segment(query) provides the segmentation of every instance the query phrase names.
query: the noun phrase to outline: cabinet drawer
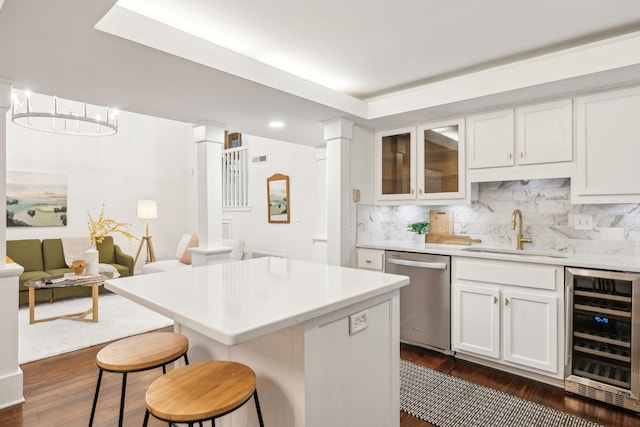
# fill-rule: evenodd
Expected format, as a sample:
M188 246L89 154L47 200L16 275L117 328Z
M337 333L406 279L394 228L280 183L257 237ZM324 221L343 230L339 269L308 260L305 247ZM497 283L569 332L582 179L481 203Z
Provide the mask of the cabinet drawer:
M357 267L363 269L370 269L374 270L383 271L384 269L384 251L365 249L358 249L357 254Z
M478 260L462 259L457 262L457 266L455 272L457 279L506 285L551 290L556 290L556 272L558 268L554 266L536 264L514 263L511 262L505 263L487 260Z

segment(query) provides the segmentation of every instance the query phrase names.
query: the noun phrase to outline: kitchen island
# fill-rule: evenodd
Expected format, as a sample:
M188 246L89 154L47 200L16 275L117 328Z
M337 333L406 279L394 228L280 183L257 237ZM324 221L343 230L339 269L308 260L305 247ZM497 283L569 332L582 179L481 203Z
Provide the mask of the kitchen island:
M408 277L320 264L270 257L108 280L104 287L174 320L174 330L190 338L189 358L192 362L212 359L237 361L246 364L256 370L258 391L266 426L286 427L399 425L399 288L409 283ZM217 425L239 427L258 426L254 405L246 405L240 410L223 417Z

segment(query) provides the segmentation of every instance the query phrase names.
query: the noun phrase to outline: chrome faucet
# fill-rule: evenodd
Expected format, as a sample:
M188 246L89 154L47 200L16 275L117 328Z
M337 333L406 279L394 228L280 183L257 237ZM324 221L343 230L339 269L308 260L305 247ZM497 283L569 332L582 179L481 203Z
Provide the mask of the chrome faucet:
M512 219L511 230L515 230L517 219L519 216L519 223L517 237L517 249L522 251L523 247L523 243L531 243L533 239L523 237L522 232L522 228L523 218L522 213L519 209L515 209L512 215Z

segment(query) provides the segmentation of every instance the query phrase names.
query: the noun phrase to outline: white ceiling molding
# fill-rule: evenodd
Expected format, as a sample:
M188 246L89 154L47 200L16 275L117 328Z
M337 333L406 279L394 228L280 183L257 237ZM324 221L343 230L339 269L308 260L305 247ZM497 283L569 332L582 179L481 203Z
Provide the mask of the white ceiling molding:
M368 119L372 119L429 108L546 84L633 66L640 67L640 32L635 33L585 45L490 69L384 96L368 100ZM603 80L602 86L609 84Z

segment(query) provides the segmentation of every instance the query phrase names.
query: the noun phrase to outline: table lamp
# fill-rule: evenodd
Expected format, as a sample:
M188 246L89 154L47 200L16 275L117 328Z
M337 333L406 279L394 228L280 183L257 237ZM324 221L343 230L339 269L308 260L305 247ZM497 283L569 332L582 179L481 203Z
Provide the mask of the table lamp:
M142 237L140 244L135 257L134 264L137 263L140 253L144 244L146 243L147 249L146 263L152 262L156 261L148 226L149 222L149 219L157 219L157 202L154 200L139 200L137 208L137 217L140 219L145 219L146 229L145 236Z

